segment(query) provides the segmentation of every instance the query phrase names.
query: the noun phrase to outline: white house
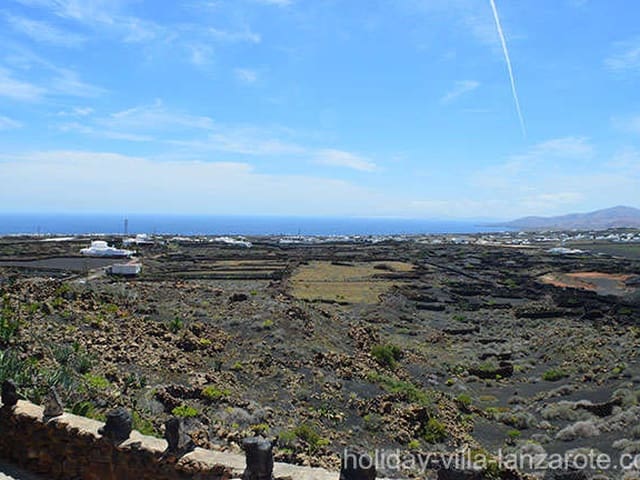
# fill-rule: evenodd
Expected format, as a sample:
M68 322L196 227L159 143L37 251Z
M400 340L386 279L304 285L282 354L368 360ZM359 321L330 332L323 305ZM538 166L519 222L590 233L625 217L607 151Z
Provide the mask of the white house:
M84 248L79 251L83 255L97 257L129 257L135 253L130 250L123 249L119 249L108 245L106 241L96 240L92 241L90 247Z
M139 274L142 266L140 262L131 261L126 263L113 264L110 268L110 273L114 275L131 276L135 276Z

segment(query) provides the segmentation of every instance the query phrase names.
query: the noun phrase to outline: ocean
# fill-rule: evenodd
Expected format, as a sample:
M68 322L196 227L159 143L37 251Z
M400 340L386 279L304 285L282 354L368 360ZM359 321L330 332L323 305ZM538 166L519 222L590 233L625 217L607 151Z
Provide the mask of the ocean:
M196 235L297 235L322 236L355 235L389 235L406 234L471 233L500 231L505 229L483 226L480 222L385 218L302 217L256 216L156 215L131 214L127 216L106 214L0 214L0 235L32 234L55 235L98 234L124 234L125 217L128 221L128 233L166 234L187 236Z

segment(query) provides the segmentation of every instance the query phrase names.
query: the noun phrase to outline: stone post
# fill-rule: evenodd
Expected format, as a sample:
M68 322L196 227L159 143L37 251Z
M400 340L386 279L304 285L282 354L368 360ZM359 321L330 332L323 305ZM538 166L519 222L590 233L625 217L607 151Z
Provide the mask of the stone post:
M44 400L44 411L43 415L45 422L53 418L60 416L64 413L63 404L59 397L55 387L52 386Z
M125 409L121 407L107 413L106 422L105 426L100 428L98 432L106 438L116 443L121 443L128 439L132 430L132 415Z
M242 446L246 456L246 467L241 480L273 480L273 468L274 464L273 457L273 446L270 441L259 437L251 437L244 440Z
M345 450L342 458L342 462L339 480L376 480L376 469L373 461L369 455L357 449L350 448Z
M15 382L9 378L2 383L1 393L3 406L7 408L13 408L17 404L18 400L17 388Z
M171 456L180 457L195 449L195 445L192 439L188 434L184 419L176 417L172 417L165 422L165 436L168 446L164 456Z

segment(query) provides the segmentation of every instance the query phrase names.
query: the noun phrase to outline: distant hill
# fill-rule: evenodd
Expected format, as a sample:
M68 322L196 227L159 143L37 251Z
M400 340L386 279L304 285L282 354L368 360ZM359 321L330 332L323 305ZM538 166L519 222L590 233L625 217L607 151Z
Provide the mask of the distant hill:
M623 206L618 206L610 208L587 213L578 213L561 216L551 217L539 217L535 216L525 217L511 221L495 225L495 226L506 227L524 230L552 230L589 229L600 230L610 228L640 228L640 209Z

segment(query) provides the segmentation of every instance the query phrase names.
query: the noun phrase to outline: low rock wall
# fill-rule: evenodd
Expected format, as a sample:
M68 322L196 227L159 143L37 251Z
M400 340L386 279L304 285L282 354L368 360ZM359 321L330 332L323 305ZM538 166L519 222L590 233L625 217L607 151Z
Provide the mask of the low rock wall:
M168 445L165 440L143 435L136 431L132 432L129 439L117 445L97 432L105 425L101 422L67 413L49 420L43 418L43 408L26 401L19 401L15 407L0 407L0 457L31 472L38 473L48 480L182 480L191 479L224 480L241 478L245 465L244 455L206 450L198 448L179 458L165 454ZM274 476L281 479L310 480L337 480L340 474L316 468L309 468L278 463L274 464Z

